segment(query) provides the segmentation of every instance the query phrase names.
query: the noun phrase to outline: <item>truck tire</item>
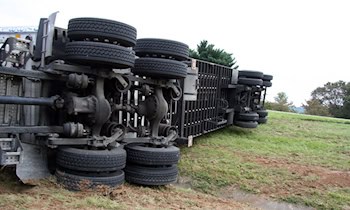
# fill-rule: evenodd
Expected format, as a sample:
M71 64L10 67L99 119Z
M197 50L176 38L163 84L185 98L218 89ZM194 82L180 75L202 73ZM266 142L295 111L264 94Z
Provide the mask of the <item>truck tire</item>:
M135 66L132 70L133 73L137 75L144 76L148 76L152 78L178 79L186 78L187 74L187 68L186 64L182 63L183 62L173 60L158 58L139 58L135 60Z
M239 120L244 121L257 121L259 119L259 115L257 113L253 112L248 112L250 113L239 113L238 118Z
M250 86L263 85L263 80L261 79L244 78L243 78L238 78L238 84Z
M256 111L258 114L260 118L264 118L264 117L268 116L268 112L266 110L262 109L263 110L258 110Z
M111 20L95 18L74 18L69 21L68 28L68 37L72 40L77 41L81 41L87 39L85 38L92 39L97 38L101 41L108 40L112 43L115 42L121 43L119 44L126 47L131 47L135 46L136 42L136 36L137 32L135 28L127 24Z
M66 59L70 61L83 64L96 65L105 65L117 68L129 68L134 66L135 58L133 51L124 47L119 46L111 44L95 42L85 41L76 41L74 42L70 42L66 44L65 51Z
M262 117L264 118L259 118L258 122L259 124L263 124L267 123L267 117Z
M241 78L248 78L263 79L263 74L262 72L254 71L239 71L238 73L238 77Z
M124 168L125 174L125 180L131 183L142 185L153 186L166 185L175 182L177 178L178 172L177 166L175 165L167 167L150 167L135 165L127 165L125 169Z
M79 171L90 172L99 172L114 171L119 170L124 168L126 163L126 151L121 148L114 148L110 150L92 150L80 149L68 147L63 147L58 149L56 157L57 164L63 168Z
M104 186L112 187L116 187L124 183L125 177L124 172L121 170L111 173L103 175L93 175L79 174L63 171L65 170L57 169L55 174L57 179L57 182L65 187L66 189L74 191L80 191L86 189L94 188L101 185Z
M135 52L137 56L142 57L149 55L168 56L180 61L188 60L189 56L189 46L183 43L171 40L159 39L149 38L145 38L147 39L138 39L134 48Z
M239 127L246 128L256 128L258 126L258 122L254 121L235 121L234 124L235 125Z
M271 87L272 86L272 82L268 81L263 81L263 86L267 87Z
M265 81L270 81L274 78L273 77L272 75L266 75L264 74L262 79Z
M130 163L143 165L156 166L172 165L177 164L180 158L180 150L178 147L172 146L159 148L149 147L147 145L143 144L130 144L125 146L125 149L127 153L127 162Z

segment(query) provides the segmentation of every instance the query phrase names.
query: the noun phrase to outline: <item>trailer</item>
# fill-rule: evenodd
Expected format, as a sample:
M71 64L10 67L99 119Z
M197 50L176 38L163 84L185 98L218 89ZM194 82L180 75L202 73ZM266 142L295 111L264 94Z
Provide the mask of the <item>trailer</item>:
M93 188L98 185L117 186L125 181L142 185L164 185L176 181L178 173L177 164L180 157L180 149L174 145L185 144L191 146L195 137L232 125L247 128L256 128L259 123L267 123L267 112L264 108L266 88L271 86L272 76L258 71L240 71L228 67L190 58L188 45L172 40L151 38L147 39L137 39L137 32L134 27L117 21L95 18L75 18L70 20L67 29L55 27L56 12L48 18L41 18L35 40L8 37L0 49L0 166L15 167L17 176L25 183L55 174L57 181L70 190L79 190L83 188Z
M224 66L200 60L192 60L191 64L188 69L188 74L183 83L184 95L179 102L177 111L172 122L179 130L179 137L176 142L192 145L193 138L232 125L245 128L256 128L259 123L267 123L267 112L264 108L267 87L271 87L272 75L265 75L261 72L257 71L240 71ZM192 88L193 84L195 84L195 88Z

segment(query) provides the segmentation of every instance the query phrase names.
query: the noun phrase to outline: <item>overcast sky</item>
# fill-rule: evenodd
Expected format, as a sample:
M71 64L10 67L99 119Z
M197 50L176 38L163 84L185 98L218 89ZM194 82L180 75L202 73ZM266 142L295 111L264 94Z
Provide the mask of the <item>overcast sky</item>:
M295 0L291 1L273 0L243 0L239 1L209 0L193 1L178 0L174 1L150 0L144 1L129 0L67 1L37 0L33 1L23 0L0 0L0 26L30 26L37 25L40 17L48 17L52 12L59 11L56 22L58 26L66 28L69 20L75 17L97 17L111 19L127 23L137 28L139 38L150 37L172 39L184 42L194 49L201 40L205 39L223 49L235 55L242 70L259 70L274 76L273 85L268 92L268 99L272 102L274 95L284 90L297 107L310 98L311 91L329 81L334 82L338 80L350 81L350 2L338 0L329 1L317 0Z

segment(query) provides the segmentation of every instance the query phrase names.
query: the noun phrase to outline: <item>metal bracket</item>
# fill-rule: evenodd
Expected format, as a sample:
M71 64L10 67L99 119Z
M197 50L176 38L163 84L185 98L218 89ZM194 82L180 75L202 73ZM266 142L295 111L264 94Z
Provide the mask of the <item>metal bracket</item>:
M131 83L128 77L123 76L119 74L116 74L114 75L117 80L115 86L118 91L122 93L126 92L130 89L132 84Z
M167 85L169 86L171 90L170 94L172 99L176 101L180 99L182 96L182 90L179 85L175 85L173 82L169 82Z
M1 138L0 141L0 165L16 165L20 163L20 156L23 149L22 148L17 135L16 138Z
M111 137L101 136L95 136L84 138L66 138L52 137L48 138L47 143L48 146L53 147L67 145L87 145L95 147L107 147L108 145L113 143L119 141L124 134L125 132L121 129L117 128L116 130L115 128L115 132Z
M12 138L0 138L0 149L4 151L10 151L12 147L11 148L12 142L15 140Z

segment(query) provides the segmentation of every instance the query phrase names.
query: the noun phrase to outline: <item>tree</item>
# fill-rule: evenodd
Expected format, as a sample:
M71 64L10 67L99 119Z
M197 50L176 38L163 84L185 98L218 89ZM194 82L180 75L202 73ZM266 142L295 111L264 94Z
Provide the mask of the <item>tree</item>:
M323 105L322 105L320 101L316 99L312 99L305 102L307 103L302 105L305 110L305 114L315 115L322 116L331 116L327 107Z
M288 102L288 97L286 93L284 92L279 92L276 97L274 97L275 102L267 102L265 103L265 107L266 109L270 109L278 111L290 112L293 111L289 108L294 105L293 104L292 102Z
M276 94L278 95L274 97L275 102L282 105L287 105L288 103L288 98L285 92L280 92Z
M342 116L343 118L350 119L350 91L348 88L347 94L344 98L344 102L342 110Z
M276 105L276 110L281 111L289 112L290 110L290 108L288 108L294 104L292 102L288 102L288 98L286 93L284 92L279 92L275 98L274 96L274 98Z
M318 100L323 106L327 107L328 111L332 116L336 117L345 118L349 118L350 120L350 84L349 82L347 83L341 80L333 83L330 82L326 83L323 87L319 87L312 91L311 96L311 100Z
M190 49L190 57L207 61L227 66L236 69L240 66L236 65L237 62L235 58L234 58L232 54L226 52L222 49L215 48L215 45L211 44L209 44L207 40L203 40L197 46L197 50L194 50Z

